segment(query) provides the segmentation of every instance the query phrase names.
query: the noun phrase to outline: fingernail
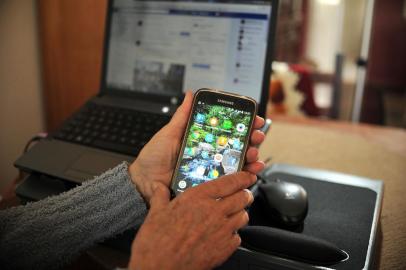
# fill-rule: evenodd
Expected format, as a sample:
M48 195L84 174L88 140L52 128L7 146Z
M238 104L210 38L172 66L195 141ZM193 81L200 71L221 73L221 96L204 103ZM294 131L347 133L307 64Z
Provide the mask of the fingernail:
M251 191L247 189L244 189L244 191L248 193L249 199L248 205L251 205L254 200L254 199L253 195Z

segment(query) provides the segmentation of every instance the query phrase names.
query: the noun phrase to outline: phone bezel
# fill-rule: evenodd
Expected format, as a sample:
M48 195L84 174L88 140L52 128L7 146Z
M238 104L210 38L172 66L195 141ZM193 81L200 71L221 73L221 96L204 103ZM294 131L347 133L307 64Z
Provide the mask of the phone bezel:
M249 145L250 135L252 131L255 118L258 112L258 106L256 101L252 98L232 93L225 92L218 90L203 88L198 90L195 94L193 99L192 106L189 116L186 129L183 135L181 146L178 155L175 168L172 174L170 186L170 190L173 198L177 195L175 186L181 160L183 156L182 154L184 150L187 140L187 134L188 134L193 122L192 118L194 114L196 106L198 101L203 101L207 102L215 100L215 101L209 105L220 105L225 107L229 107L243 110L251 112L252 116L247 133L246 139L244 142L244 146L242 150L242 156L239 163L237 171L241 171L241 170L245 163L245 156ZM232 106L227 104L216 101L220 98L227 101L233 102L237 106Z

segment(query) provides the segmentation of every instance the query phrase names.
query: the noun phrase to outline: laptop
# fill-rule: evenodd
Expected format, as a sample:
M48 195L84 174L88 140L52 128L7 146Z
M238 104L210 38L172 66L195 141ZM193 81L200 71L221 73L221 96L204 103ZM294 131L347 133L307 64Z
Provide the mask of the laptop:
M185 91L189 89L209 88L220 89L252 97L259 103L259 114L264 116L267 102L277 5L277 1L215 1L211 0L179 1L154 1L117 0L108 2L101 88L97 96L90 99L61 126L58 130L36 144L15 162L15 166L24 171L38 173L77 183L94 177L124 161L132 162L142 148L155 133L168 122L183 98Z

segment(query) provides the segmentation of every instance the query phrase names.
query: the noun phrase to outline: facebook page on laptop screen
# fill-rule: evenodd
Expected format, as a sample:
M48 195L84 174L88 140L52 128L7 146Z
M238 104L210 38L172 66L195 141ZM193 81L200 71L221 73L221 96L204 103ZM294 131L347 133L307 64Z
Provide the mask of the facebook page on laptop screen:
M261 96L267 46L268 29L271 11L270 2L264 1L218 1L203 2L199 1L146 1L120 0L114 2L111 17L111 26L108 46L107 77L107 88L112 89L117 89L151 93L172 96L179 96L188 89L197 89L205 87L221 89L240 94L248 95L259 101Z

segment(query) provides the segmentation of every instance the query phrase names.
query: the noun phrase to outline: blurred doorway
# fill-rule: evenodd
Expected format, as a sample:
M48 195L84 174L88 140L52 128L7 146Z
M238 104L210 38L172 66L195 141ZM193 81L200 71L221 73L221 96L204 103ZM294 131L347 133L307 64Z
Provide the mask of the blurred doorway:
M281 0L277 32L275 57L276 61L288 64L290 72L296 73L296 80L295 89L283 89L287 92L292 91L300 93L302 101L300 108L304 115L325 118L331 118L343 120L351 120L354 102L354 97L357 83L358 67L364 63L360 60L365 22L368 0L347 1L343 0ZM287 97L292 96L286 93Z

